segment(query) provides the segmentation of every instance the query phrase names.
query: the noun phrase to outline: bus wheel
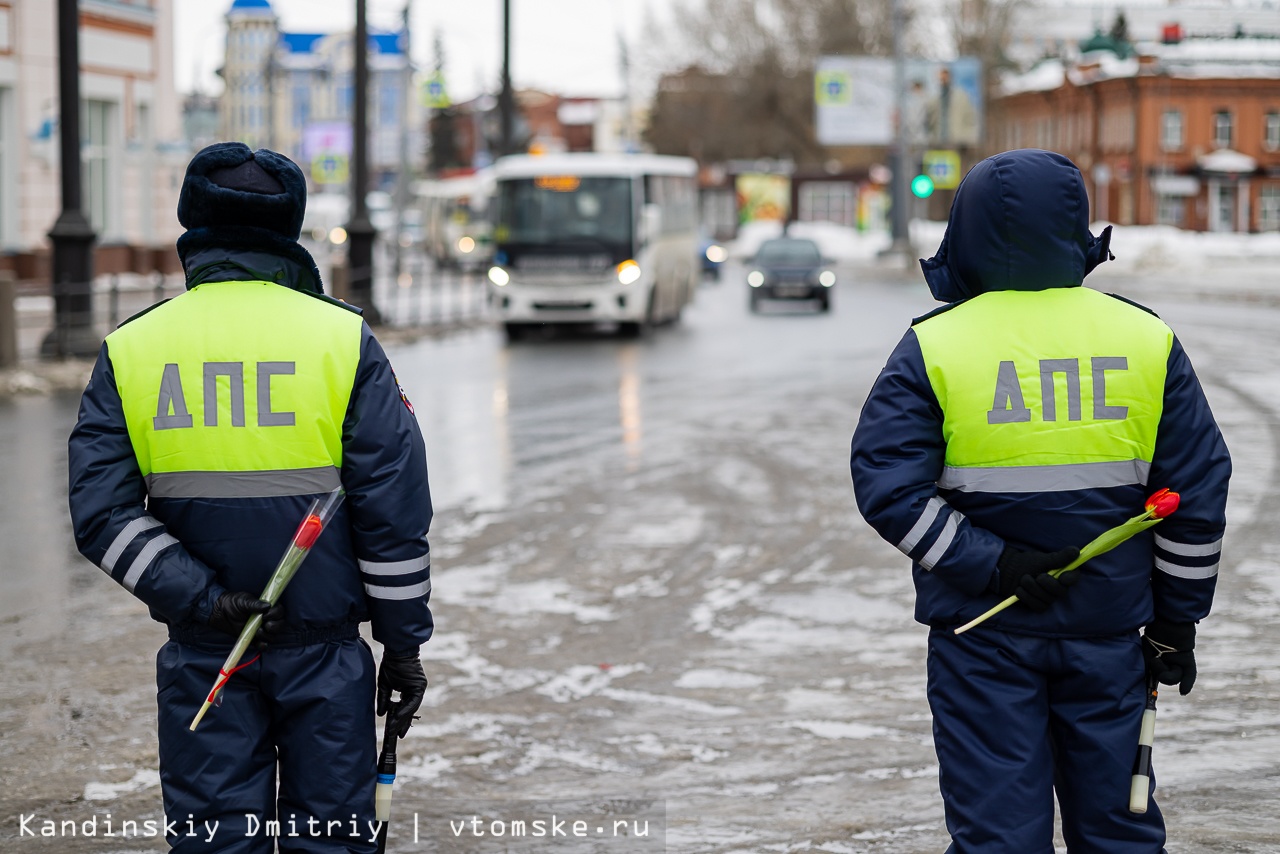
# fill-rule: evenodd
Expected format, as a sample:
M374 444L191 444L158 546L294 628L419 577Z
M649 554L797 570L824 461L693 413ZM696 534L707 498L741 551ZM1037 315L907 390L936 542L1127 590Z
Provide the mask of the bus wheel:
M640 321L619 322L618 331L622 337L631 338L641 338L654 326L655 302L655 291L650 289L644 319Z
M525 324L513 322L508 322L504 324L504 330L507 341L512 342L517 341L524 337L527 330Z

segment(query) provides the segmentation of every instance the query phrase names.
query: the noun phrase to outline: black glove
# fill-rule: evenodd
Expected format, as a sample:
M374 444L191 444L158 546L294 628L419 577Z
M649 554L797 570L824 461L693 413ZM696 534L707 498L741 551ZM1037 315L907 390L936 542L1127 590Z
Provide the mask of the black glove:
M1015 596L1034 611L1043 613L1055 602L1064 597L1070 587L1079 580L1078 573L1073 570L1055 578L1048 572L1067 565L1078 557L1080 549L1072 547L1049 553L1018 550L1006 545L997 562L1000 596L1004 598Z
M222 593L215 603L208 623L212 628L233 636L238 636L246 623L254 614L263 614L263 631L275 631L283 627L283 609L280 605L273 606L268 602L246 592L237 591Z
M395 732L399 738L404 738L412 724L414 714L421 704L428 683L417 651L409 655L394 656L384 653L377 678L376 712L378 716L387 715L391 717L390 731ZM391 701L392 691L399 692L399 699Z
M1148 674L1162 684L1179 686L1179 693L1186 696L1192 690L1197 674L1194 652L1196 623L1170 623L1156 619L1146 626L1143 637L1142 650Z

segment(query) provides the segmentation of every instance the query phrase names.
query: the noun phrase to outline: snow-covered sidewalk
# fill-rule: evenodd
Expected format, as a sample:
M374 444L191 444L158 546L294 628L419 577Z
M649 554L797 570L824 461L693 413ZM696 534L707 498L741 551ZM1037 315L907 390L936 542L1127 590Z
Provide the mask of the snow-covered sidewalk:
M1280 233L1252 234L1192 232L1166 226L1121 226L1099 221L1090 226L1095 235L1108 225L1113 227L1111 246L1115 259L1097 267L1089 282L1103 288L1107 278L1146 279L1154 287L1168 288L1172 292L1188 296L1207 296L1280 302ZM880 264L880 255L892 242L886 232L863 232L830 223L799 223L792 224L790 234L816 240L826 257L838 263L860 266ZM750 258L762 241L781 234L781 223L763 222L744 225L736 239L727 245L730 256L741 261ZM908 229L917 258L932 257L946 229L945 222L913 220Z

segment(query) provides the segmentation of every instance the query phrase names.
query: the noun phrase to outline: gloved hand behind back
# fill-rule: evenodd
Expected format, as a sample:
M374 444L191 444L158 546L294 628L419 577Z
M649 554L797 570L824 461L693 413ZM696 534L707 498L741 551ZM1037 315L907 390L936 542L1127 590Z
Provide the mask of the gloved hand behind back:
M1034 611L1043 613L1057 601L1065 596L1069 588L1080 579L1076 571L1067 572L1056 578L1049 574L1050 570L1058 569L1069 564L1079 556L1079 548L1071 547L1050 553L1018 550L1006 545L997 562L999 575L1000 595L1004 598L1015 596Z

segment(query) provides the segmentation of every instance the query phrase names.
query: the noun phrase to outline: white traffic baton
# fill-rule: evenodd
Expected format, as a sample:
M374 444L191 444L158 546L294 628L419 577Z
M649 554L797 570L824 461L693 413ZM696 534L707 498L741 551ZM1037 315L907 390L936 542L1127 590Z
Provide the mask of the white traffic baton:
M1151 758L1154 737L1158 683L1154 678L1148 676L1146 702L1141 723L1138 749L1135 757L1129 803L1129 811L1136 814L1143 814L1147 812L1150 794Z

